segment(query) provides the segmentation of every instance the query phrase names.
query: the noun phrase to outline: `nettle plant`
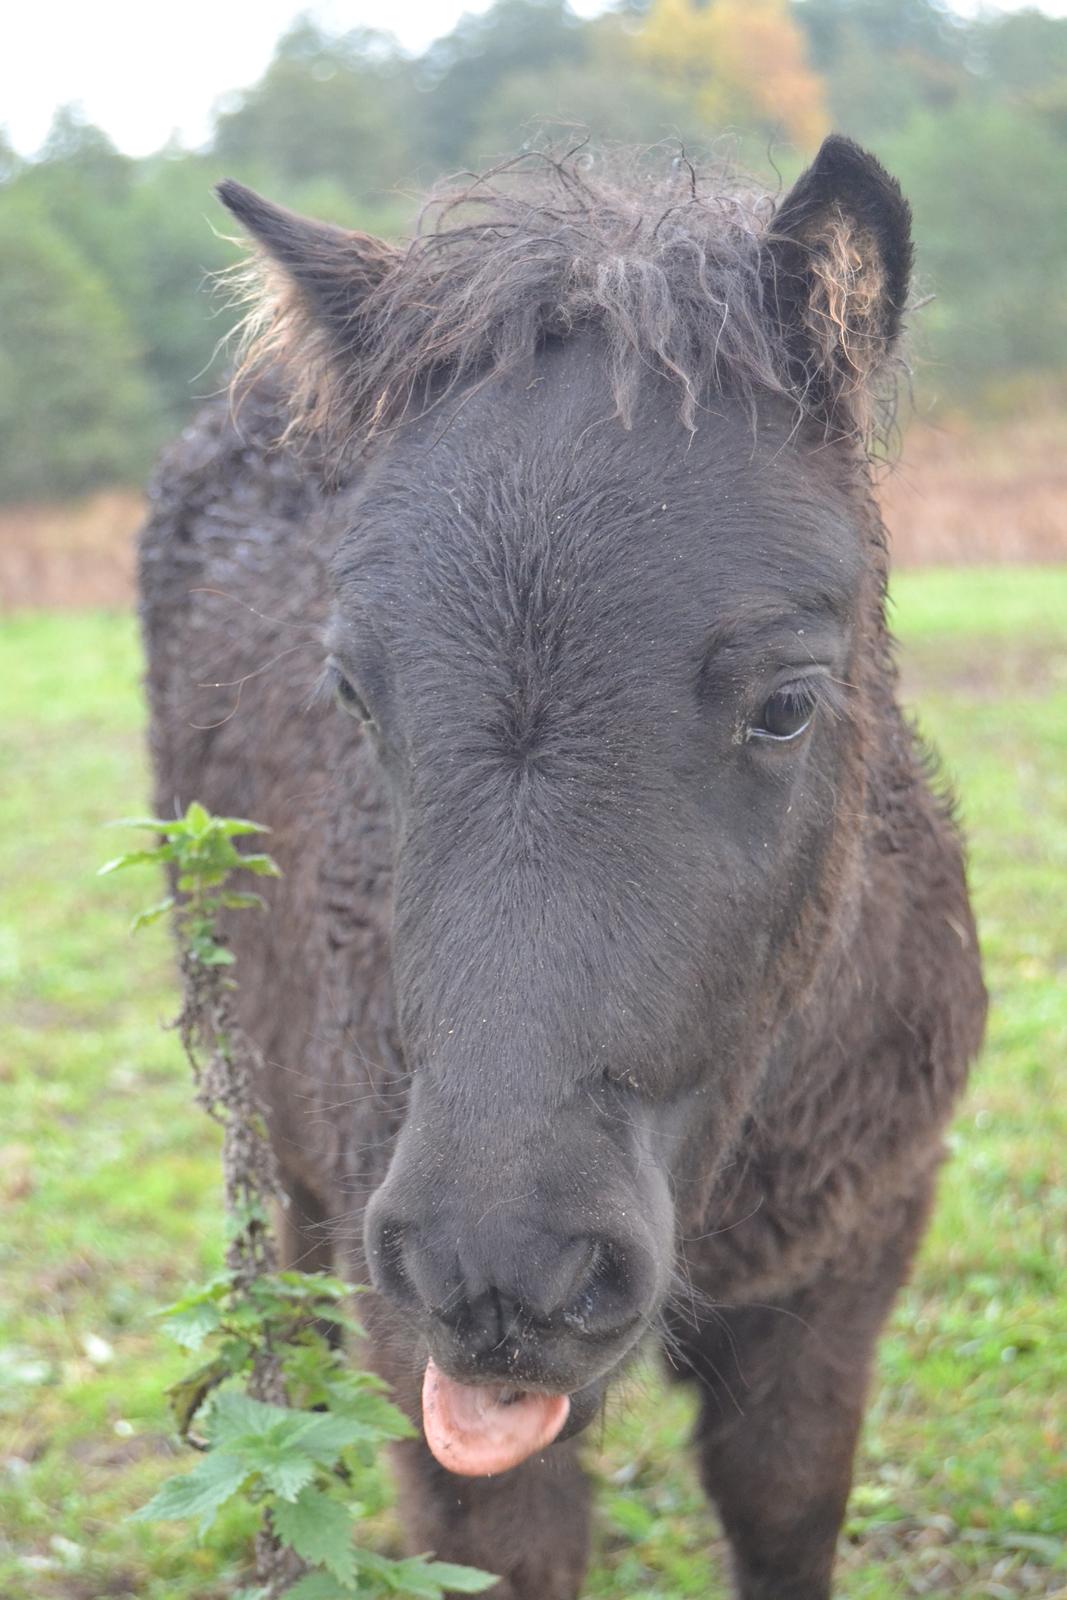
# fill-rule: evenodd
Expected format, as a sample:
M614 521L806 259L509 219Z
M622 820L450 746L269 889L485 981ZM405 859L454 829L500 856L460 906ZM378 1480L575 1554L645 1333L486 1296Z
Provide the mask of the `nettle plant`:
M193 1469L170 1478L134 1517L143 1520L197 1519L202 1538L223 1507L239 1499L261 1512L254 1553L255 1584L240 1591L240 1600L335 1600L388 1595L437 1600L446 1593L479 1593L496 1579L469 1568L418 1558L391 1560L355 1544L357 1524L384 1502L375 1458L385 1443L413 1435L412 1425L388 1399L382 1379L355 1367L324 1330L361 1331L345 1305L357 1290L335 1277L279 1269L269 1207L281 1194L258 1089L262 1061L256 1046L236 1021L234 959L218 926L222 912L266 909L261 895L231 888L234 873L278 876L278 867L267 854L240 851L233 841L269 831L252 821L214 816L195 801L179 819L138 818L118 825L154 831L160 841L107 862L102 873L143 865L168 867L175 892L134 917L133 930L170 915L176 931L183 984L182 1008L175 1024L195 1079L197 1101L222 1128L227 1244L224 1269L167 1309L165 1328L198 1363L167 1391L180 1437L203 1454Z

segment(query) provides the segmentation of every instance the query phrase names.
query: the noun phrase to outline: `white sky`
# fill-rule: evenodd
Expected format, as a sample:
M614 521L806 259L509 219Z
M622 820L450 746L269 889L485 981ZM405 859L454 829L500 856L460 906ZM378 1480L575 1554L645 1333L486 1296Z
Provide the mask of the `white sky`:
M464 12L486 10L491 0L323 0L305 7L295 0L62 0L24 0L8 7L0 38L0 122L19 151L31 154L43 141L56 106L78 101L91 121L104 128L120 148L138 156L159 148L175 131L186 145L204 142L210 131L210 111L219 95L254 82L266 67L276 40L300 10L308 10L332 28L367 26L393 33L404 47L415 52L449 30ZM602 9L607 0L570 0L575 11L588 16ZM1041 10L1067 16L1067 0L1043 0ZM955 9L972 15L980 9L980 0L957 0ZM997 9L1020 9L1028 0L1006 0Z

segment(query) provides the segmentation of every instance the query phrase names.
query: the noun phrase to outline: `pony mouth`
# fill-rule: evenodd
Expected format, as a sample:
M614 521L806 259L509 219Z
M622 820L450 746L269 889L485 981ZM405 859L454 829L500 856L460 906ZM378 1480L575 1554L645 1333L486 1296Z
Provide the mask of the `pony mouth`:
M549 1394L497 1384L484 1385L462 1384L447 1376L431 1358L427 1363L422 1390L422 1419L426 1442L436 1460L451 1472L465 1476L488 1476L507 1471L548 1447L562 1431L570 1412L570 1398L565 1394Z
M431 1358L427 1361L422 1388L422 1424L427 1446L440 1465L460 1476L491 1476L507 1471L545 1452L552 1444L575 1436L590 1422L600 1406L605 1380L598 1380L572 1395L519 1388L513 1385L461 1383L445 1374Z

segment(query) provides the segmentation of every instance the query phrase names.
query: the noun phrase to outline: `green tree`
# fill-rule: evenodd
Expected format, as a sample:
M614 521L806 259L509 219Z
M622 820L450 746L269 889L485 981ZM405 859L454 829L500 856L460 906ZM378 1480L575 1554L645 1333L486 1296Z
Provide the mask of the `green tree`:
M546 80L555 68L582 69L587 63L588 26L575 17L563 0L500 0L482 15L464 15L450 34L431 45L418 64L419 100L409 109L418 119L418 151L431 176L467 165L481 166L490 153L481 147L483 110L511 77L520 76L535 81ZM522 112L507 112L505 117L543 114L544 103ZM499 114L490 125L500 127Z
M589 130L597 140L641 145L672 138L694 143L708 135L682 85L648 71L635 55L632 33L618 14L608 13L583 26L581 50L558 58L539 68L507 70L481 106L471 152L490 159L510 155L527 143L557 142L568 137L570 128Z
M185 422L198 401L224 384L227 358L214 359L236 319L223 294L214 293L214 274L239 259L240 249L227 237L228 221L215 200L212 187L221 176L234 175L263 188L287 204L354 226L402 228L408 217L398 208L374 211L355 200L352 190L320 171L302 179L272 169L263 157L192 154L173 147L138 162L124 156L74 108L60 110L38 159L12 164L8 183L2 184L4 160L0 149L0 212L12 205L28 207L76 250L107 290L137 348L144 383L146 422L157 441Z
M896 137L883 141L879 152L900 181L913 206L921 288L933 291L937 298L920 315L920 349L927 358L923 386L929 392L940 378L945 387L978 403L996 381L1013 372L1047 373L1067 368L1067 294L1064 290L1062 262L1067 258L1067 190L1063 184L1064 147L1041 121L1009 106L974 97L941 114L921 113Z
M303 18L281 40L261 82L232 97L233 105L220 109L215 128L214 155L224 165L270 173L291 185L307 185L327 178L351 197L361 200L377 198L410 175L413 159L407 131L411 122L410 72L407 63L382 36L364 28L334 36Z
M1067 143L1067 18L1053 18L1034 8L1028 8L1017 13L991 16L977 32L978 69L982 78L997 92L1018 106L1028 109L1044 120L1058 137Z
M812 65L823 77L834 125L862 140L877 141L884 133L900 129L912 114L925 108L945 108L975 86L967 65L972 39L971 29L939 0L801 0L793 8L797 22L807 34Z
M155 393L157 409L168 430L183 424L199 399L218 390L226 380L226 359L214 359L234 320L214 286L214 274L231 265L239 254L226 237L226 222L213 193L217 165L204 157L163 154L140 164L136 183L113 222L122 245L114 265L114 283L143 356L143 370Z
M8 183L16 176L23 166L22 160L12 144L4 129L0 126L0 185Z
M222 170L212 160L171 148L138 162L120 154L101 131L85 121L76 109L61 108L38 158L23 166L8 189L0 192L0 206L24 200L34 206L98 273L123 314L139 352L157 438L185 422L196 399L218 385L220 375L207 373L214 350L229 324L219 300L211 300L210 276L238 258L235 248L217 231L225 222L211 189Z
M114 285L127 244L121 227L116 229L116 220L129 198L138 170L138 163L118 151L105 133L87 121L77 107L65 106L58 109L45 142L37 156L17 169L10 187L12 194L29 199L76 247L89 264Z
M139 366L139 352L121 310L101 276L38 210L5 194L0 213L0 495L8 499L75 493L102 483L138 478L145 469L153 440L152 398Z

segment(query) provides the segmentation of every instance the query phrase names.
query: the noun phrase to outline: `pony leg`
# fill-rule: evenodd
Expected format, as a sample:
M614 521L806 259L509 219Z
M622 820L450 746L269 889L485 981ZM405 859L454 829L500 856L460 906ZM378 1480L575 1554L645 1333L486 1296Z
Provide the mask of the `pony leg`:
M776 1308L744 1307L723 1312L723 1325L702 1352L692 1351L692 1368L700 1376L705 1396L696 1437L703 1483L720 1514L732 1551L739 1600L829 1600L836 1547L851 1484L854 1451L864 1411L870 1365L880 1329L918 1241L927 1208L925 1197L907 1206L907 1215L891 1243L880 1249L867 1238L855 1240L849 1254L812 1285Z

